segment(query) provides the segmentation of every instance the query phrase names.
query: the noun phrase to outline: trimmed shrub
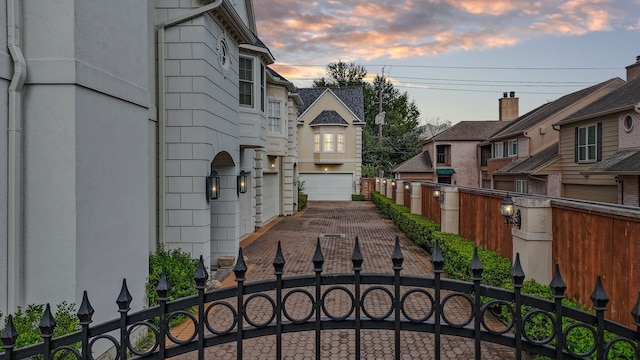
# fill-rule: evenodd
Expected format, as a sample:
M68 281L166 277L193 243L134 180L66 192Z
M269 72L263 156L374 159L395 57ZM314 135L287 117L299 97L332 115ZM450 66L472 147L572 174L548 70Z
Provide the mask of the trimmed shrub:
M352 194L351 197L352 201L361 201L365 200L365 196L362 194Z
M306 208L308 200L308 194L298 193L298 211L300 211Z
M149 306L154 306L158 304L156 288L157 288L163 268L167 268L167 280L171 286L171 290L169 296L169 300L173 300L192 295L197 293L195 286L194 276L198 261L192 258L189 254L178 249L170 250L166 250L162 247L159 247L155 254L151 254L149 258L149 276L146 288L149 301Z

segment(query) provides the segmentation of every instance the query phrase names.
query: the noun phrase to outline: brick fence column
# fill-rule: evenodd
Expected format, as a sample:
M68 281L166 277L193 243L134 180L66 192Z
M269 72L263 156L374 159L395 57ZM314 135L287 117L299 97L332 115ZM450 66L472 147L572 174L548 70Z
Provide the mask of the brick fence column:
M528 279L535 279L538 283L547 284L552 280L552 213L550 200L520 197L514 197L514 203L521 213L521 227L519 230L517 226L512 227L513 245L513 258L515 258L515 254L519 252L522 267Z
M444 202L441 206L441 231L449 233L458 234L459 232L459 199L458 188L456 187L447 186L442 188L441 190L444 196Z
M411 201L410 208L412 214L417 214L422 215L422 191L422 186L420 182L411 182Z

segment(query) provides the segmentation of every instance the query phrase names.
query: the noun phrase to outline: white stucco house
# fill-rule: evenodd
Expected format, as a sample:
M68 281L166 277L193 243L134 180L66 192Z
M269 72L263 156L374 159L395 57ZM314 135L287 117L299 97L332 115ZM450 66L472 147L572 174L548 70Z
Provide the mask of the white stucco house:
M236 256L240 240L275 217L293 214L296 170L296 121L301 100L290 82L268 69L275 57L258 37L251 0L44 1L32 2L9 0L0 2L0 22L8 24L0 29L0 125L8 134L0 138L0 203L8 205L0 208L0 312L6 314L25 304L66 301L79 302L87 289L99 322L112 317L111 309L125 277L133 297L132 310L145 306L144 288L148 271L148 255L159 245L181 249L215 267L220 256Z

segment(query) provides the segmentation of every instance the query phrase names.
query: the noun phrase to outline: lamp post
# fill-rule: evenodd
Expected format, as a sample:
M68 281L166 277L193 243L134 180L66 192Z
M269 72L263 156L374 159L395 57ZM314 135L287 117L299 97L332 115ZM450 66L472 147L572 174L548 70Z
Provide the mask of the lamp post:
M515 210L515 205L512 199L508 196L501 201L500 210L501 215L504 217L506 225L510 225L516 226L519 230L521 227L521 216L520 209Z

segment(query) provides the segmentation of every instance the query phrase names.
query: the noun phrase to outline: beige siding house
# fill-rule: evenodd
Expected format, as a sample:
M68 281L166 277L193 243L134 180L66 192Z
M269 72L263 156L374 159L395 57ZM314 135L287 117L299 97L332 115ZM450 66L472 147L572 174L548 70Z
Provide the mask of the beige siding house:
M640 132L638 128L640 124L640 57L636 63L627 67L627 82L611 93L559 122L555 126L560 132L560 144L559 148L562 171L562 195L571 198L639 206L638 192L640 177Z
M310 201L319 200L350 200L352 194L357 194L360 190L362 155L362 128L364 124L364 104L363 89L359 87L345 87L343 88L315 88L299 89L298 92L304 104L298 109L300 114L298 121L298 171L299 179L302 183Z
M492 157L488 162L488 175L493 179L493 189L525 193L560 196L559 189L560 176L554 174L546 175L539 172L540 168L547 165L558 157L557 144L559 136L558 132L553 130L552 125L599 99L618 88L625 82L621 79L614 78L582 90L564 96L552 102L545 104L514 120L485 142L491 144Z

